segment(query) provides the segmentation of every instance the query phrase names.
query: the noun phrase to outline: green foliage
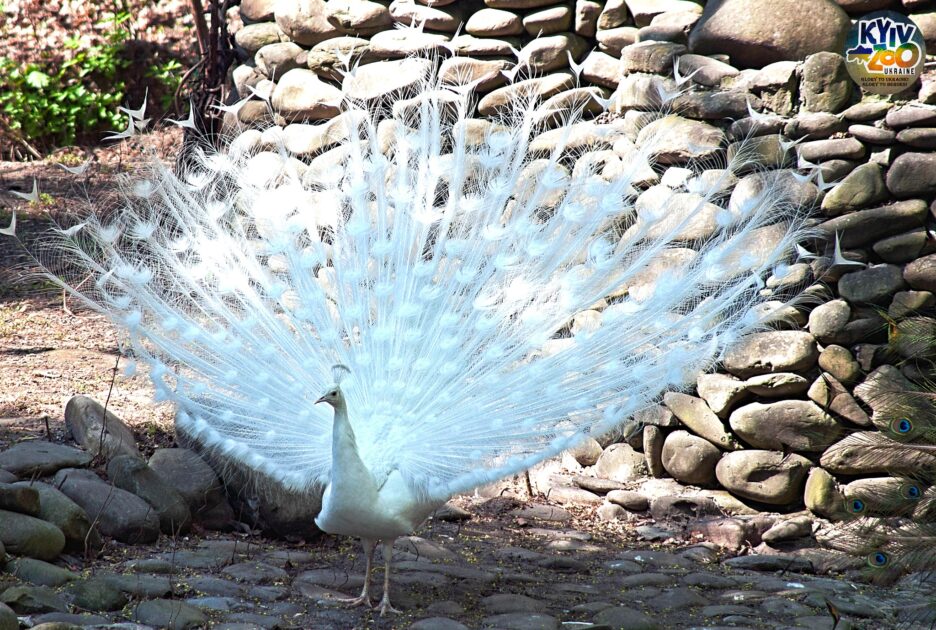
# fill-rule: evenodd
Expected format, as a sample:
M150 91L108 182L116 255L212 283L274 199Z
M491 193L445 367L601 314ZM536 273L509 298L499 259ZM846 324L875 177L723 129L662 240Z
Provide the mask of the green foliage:
M72 144L78 135L99 129L121 127L124 122L115 107L123 101L126 86L121 73L130 63L121 55L130 33L121 26L131 17L126 13L120 13L103 21L109 27L104 43L81 50L77 38L66 41L65 46L69 53L64 63L53 59L20 65L7 58L0 59L0 114L6 126L33 142L47 147Z
M177 59L171 59L161 63L155 63L148 68L147 76L153 78L163 86L166 90L161 99L161 105L163 109L168 110L171 108L175 93L181 83L183 74L183 66Z

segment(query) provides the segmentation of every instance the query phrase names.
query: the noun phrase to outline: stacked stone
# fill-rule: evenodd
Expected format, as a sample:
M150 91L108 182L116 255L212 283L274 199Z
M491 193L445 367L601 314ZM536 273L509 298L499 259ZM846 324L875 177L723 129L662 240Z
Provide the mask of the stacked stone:
M81 448L37 440L20 442L0 453L0 562L7 572L31 584L0 588L0 628L4 628L5 615L39 613L66 614L73 608L104 613L121 609L134 597L152 598L138 611L137 620L157 627L166 625L159 619L181 615L197 626L206 623L206 616L190 605L160 599L172 591L169 579L108 575L86 578L54 563L64 553L92 558L100 552L107 539L126 544L153 543L162 535L175 537L188 533L194 523L202 528L229 531L240 521L265 519L269 529L301 534L315 533L312 521L319 504L267 491L256 478L251 488L238 488L244 500L259 492L263 499L252 506L258 514L236 515L215 472L196 452L183 448L159 448L145 461L130 430L122 421L90 398L76 395L65 408L65 424L71 436ZM106 623L107 619L65 615L70 622ZM96 463L106 464L107 481L88 466ZM271 505L279 498L283 504Z
M648 470L654 477L671 477L685 486L702 487L724 507L743 513L747 505L788 512L805 506L821 517L841 518L844 499L893 482L886 477L909 467L899 456L870 458L854 444L875 432L873 401L883 382L909 388L920 371L912 365L885 365L882 310L898 320L935 306L936 248L931 233L936 175L936 113L928 105L936 101L936 85L927 74L916 87L891 99L862 94L849 77L842 51L850 15L882 8L914 11L917 3L896 1L777 0L768 7L753 0L576 0L486 0L482 3L342 0L243 0L236 39L246 62L232 72L239 106L226 121L251 146L262 149L283 142L301 170L341 162L334 148L342 139L340 69L347 63L360 63L349 94L369 103L420 80L426 63L407 56L420 52L440 55L442 74L452 82L477 80L477 138L483 138L491 116L519 94L534 90L549 110L586 102L586 112L599 118L579 123L569 142L581 159L602 160L606 177L633 157L649 133L666 140L644 169L642 198L686 192L692 163L723 163L743 149L755 164L774 171L793 202L815 208L817 231L830 239L812 247L825 260L800 261L782 278L769 278L767 291L805 285L821 306L790 313L787 329L760 333L729 353L718 373L701 376L694 391L667 393L660 406L643 414L644 432L628 442L586 444L575 453L576 483L556 483L550 496L600 503L600 496ZM766 185L763 172L747 172L727 185L725 195L742 198ZM601 304L572 321L570 332L600 324ZM649 503L616 495L603 509L607 515ZM910 15L936 45L936 13ZM689 224L686 240L706 237L711 227L703 215ZM534 151L550 151L557 137L547 130L532 145ZM822 175L808 182L795 169L816 164ZM845 259L828 268L836 234ZM679 115L659 115L662 102ZM932 469L936 460L911 462Z

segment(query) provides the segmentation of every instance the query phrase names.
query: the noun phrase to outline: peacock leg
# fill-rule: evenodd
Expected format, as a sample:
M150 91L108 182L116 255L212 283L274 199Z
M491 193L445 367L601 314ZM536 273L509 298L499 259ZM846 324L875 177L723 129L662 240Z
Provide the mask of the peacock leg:
M399 613L400 611L392 607L389 596L390 584L391 562L394 539L384 540L383 548L385 564L384 583L384 591L383 596L379 605L380 615L382 616L388 613Z
M369 585L371 576L373 555L377 541L373 539L362 539L362 544L365 552L366 562L366 568L363 589L359 597L337 600L349 607L353 607L361 605L371 607L369 596Z

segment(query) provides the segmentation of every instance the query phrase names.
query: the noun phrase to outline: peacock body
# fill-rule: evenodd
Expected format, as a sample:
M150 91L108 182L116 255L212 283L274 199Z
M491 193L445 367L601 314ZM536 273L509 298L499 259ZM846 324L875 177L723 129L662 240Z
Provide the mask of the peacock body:
M346 88L341 117L329 123L328 136L334 148L309 163L287 151L289 128L244 133L222 151L203 151L196 163L177 175L155 162L147 177L128 184L122 207L60 232L54 251L66 253L68 267L55 267L65 287L125 329L133 355L148 367L158 396L177 405L177 423L203 444L292 488L325 487L323 509L317 521L325 531L363 537L369 560L375 542L411 532L435 507L453 495L519 472L592 437L610 432L665 391L686 386L742 336L763 326L768 313L782 298L764 287L768 276L783 277L794 246L807 235L802 213L786 202L780 181L769 177L730 193L736 174L751 167L743 149L721 168L689 175L672 184L647 185L647 166L659 153L670 118L662 116L636 138L626 139L621 121L602 126L581 122L576 112L543 111L532 92L502 110L494 123L474 120L472 90L441 83L430 60L424 60L424 80L386 100L361 100ZM607 145L621 139L628 158L583 149L577 135L584 125ZM570 321L585 310L595 311L588 326L570 327ZM340 386L330 373L335 363L348 367Z

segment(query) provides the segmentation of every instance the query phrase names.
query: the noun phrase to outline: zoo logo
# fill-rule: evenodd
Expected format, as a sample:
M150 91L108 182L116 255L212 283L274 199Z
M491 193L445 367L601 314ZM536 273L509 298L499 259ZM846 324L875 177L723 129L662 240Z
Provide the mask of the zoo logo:
M851 28L846 41L845 56L849 73L854 81L867 91L879 94L892 94L903 90L913 85L922 70L925 59L925 43L920 29L907 17L892 11L879 11L860 18Z

